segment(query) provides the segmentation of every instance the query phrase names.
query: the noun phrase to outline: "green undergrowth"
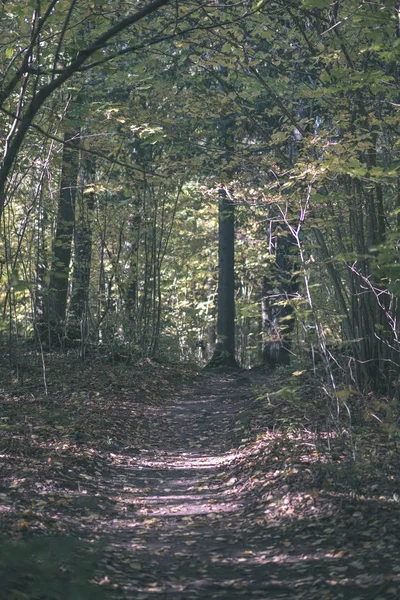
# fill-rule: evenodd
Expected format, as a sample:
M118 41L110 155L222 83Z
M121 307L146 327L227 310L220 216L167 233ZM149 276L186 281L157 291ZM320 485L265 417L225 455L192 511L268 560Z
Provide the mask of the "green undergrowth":
M338 392L327 394L327 387L317 373L304 370L296 371L286 368L281 368L269 374L266 382L257 377L253 379L251 398L244 409L239 413L232 437L234 444L249 452L261 462L275 454L293 479L292 466L296 465L296 479L304 477L305 482L320 492L345 493L353 497L383 497L395 503L400 502L400 402L383 397L378 398L371 394L364 396L352 389L338 386Z
M118 498L126 482L124 478L130 458L136 455L149 456L155 450L154 437L161 434L150 427L155 411L172 400L179 402L197 390L211 390L213 397L218 394L218 385L224 390L221 399L231 403L233 426L227 425L226 434L235 459L217 472L216 480L224 491L246 499L240 525L249 531L275 523L277 530L294 527L293 540L303 540L308 553L314 551L309 536L314 532L320 548L328 543L339 558L352 551L353 538L360 537L361 523L368 523L368 530L357 548L366 566L373 539L379 539L387 545L387 560L393 562L400 511L400 490L398 438L394 431L399 416L394 400L352 393L329 395L321 379L313 372L288 369L241 371L212 375L176 365L155 363L146 359L128 367L94 361L83 364L71 356L53 355L46 359L46 395L40 363L30 359L32 366L22 385L15 373L3 367L0 406L1 441L0 446L0 600L100 600L110 588L110 580L103 575L93 575L102 556L104 539L96 528L122 518ZM277 543L291 548L292 538L288 535ZM393 568L389 580L398 582ZM172 421L164 424L174 434Z

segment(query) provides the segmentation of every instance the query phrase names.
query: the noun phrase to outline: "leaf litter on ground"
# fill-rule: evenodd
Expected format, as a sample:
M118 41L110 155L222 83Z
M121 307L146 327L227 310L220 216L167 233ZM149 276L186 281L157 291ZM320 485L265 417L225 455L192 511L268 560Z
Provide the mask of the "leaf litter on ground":
M1 522L0 599L56 600L102 598L163 598L172 599L295 598L319 599L397 598L400 590L399 547L400 534L398 449L395 441L368 418L352 430L352 445L344 422L341 429L324 429L324 403L311 377L305 376L295 396L282 393L290 373L240 372L212 374L144 361L128 368L94 361L83 364L69 357L52 355L48 361L49 397L45 399L37 372L19 386L7 372L2 373L0 516ZM358 446L354 461L354 437Z

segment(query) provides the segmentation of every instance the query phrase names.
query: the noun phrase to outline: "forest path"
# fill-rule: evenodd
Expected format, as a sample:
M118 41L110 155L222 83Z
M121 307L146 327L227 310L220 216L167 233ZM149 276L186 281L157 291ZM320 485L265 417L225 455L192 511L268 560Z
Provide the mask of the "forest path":
M241 521L246 501L234 487L237 478L229 476L228 466L234 462L237 453L232 447L232 434L238 414L252 395L248 376L205 376L197 387L187 389L164 405L153 409L148 416L148 437L150 448L120 462L119 468L124 470L124 490L118 497L123 516L111 524L107 562L113 573L111 579L128 598L203 599L270 598L273 589L275 598L287 597L288 587L282 587L276 580L279 568L266 569L259 555L266 547L258 535L254 540ZM125 559L120 563L121 552Z
M240 419L254 400L254 386L269 383L266 374L205 375L196 386L187 386L148 414L147 449L143 451L133 449L134 457L118 457L118 467L113 476L114 487L117 473L122 478L123 488L114 496L119 517L105 524L99 531L108 544L104 561L105 583L117 586L115 597L139 600L193 600L233 600L237 598L320 600L335 599L393 598L400 589L392 577L385 580L379 547L372 553L371 530L364 538L359 528L367 513L371 522L377 508L366 506L364 514L351 504L337 522L340 510L333 507L329 499L321 501L309 480L305 488L288 485L296 459L284 442L274 440L274 433L261 454L252 452L247 442L238 448L233 435ZM359 560L359 552L370 558Z
M400 510L397 465L370 458L369 447L355 464L349 462L340 438L331 438L331 450L322 435L319 440L302 424L310 413L315 387L303 379L295 396L281 395L285 385L280 372L273 376L259 370L226 374L196 373L144 362L136 368L110 372L101 365L69 365L56 363L50 368L52 401L45 403L36 394L37 376L19 396L10 388L3 393L1 409L8 423L0 463L0 600L235 600L240 598L266 600L382 600L400 597ZM261 389L263 395L272 394L263 403L255 399ZM311 418L324 417L321 410Z

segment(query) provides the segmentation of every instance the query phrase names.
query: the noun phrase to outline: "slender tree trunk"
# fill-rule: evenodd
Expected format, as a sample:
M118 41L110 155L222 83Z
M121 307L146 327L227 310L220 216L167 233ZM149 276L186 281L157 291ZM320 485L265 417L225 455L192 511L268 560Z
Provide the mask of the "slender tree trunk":
M35 278L35 289L33 299L34 306L33 309L35 325L35 331L43 325L45 318L46 304L45 306L46 275L48 271L48 258L49 254L46 236L48 229L49 218L47 206L45 205L43 192L44 188L42 177L39 183L37 218L38 224L35 237L36 253Z
M213 356L209 364L210 367L216 366L237 367L237 363L235 357L235 308L234 265L234 205L229 191L225 188L219 189L219 255L218 278L218 305L217 328L217 340Z
M64 336L66 316L70 267L75 216L75 204L79 170L79 153L80 135L69 132L64 133L64 145L63 150L60 193L55 236L53 244L53 256L50 275L50 285L47 310L48 318L48 323L52 333L51 338L55 335L59 338Z
M129 281L126 293L125 301L130 323L129 333L132 334L134 324L136 325L137 320L138 298L138 276L139 254L139 242L141 218L139 214L131 218L130 225L130 253L129 266L128 281Z
M209 274L207 280L207 310L206 314L207 324L207 334L206 353L205 357L207 361L211 360L215 349L216 337L216 330L213 322L209 313L210 311L210 303L214 304L214 290L215 282L211 274Z

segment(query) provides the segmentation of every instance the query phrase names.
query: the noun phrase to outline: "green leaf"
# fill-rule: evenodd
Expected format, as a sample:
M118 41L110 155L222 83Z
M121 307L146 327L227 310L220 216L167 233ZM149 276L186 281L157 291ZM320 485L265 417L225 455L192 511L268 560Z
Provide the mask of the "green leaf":
M330 3L331 5L331 0L303 0L302 5L301 5L303 8L310 9L316 8L321 9L329 9Z

